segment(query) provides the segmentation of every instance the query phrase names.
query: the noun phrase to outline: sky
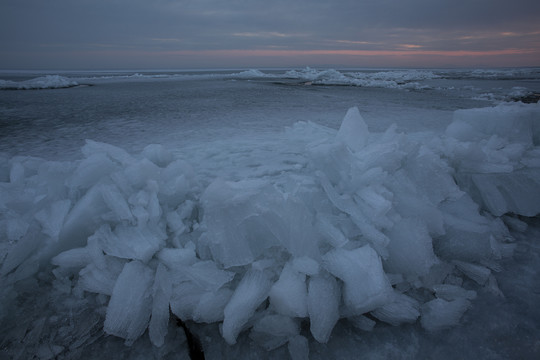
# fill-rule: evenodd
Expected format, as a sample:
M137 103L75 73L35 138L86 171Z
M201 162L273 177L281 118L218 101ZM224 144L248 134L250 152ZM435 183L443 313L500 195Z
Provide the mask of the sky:
M61 69L68 70L131 69L257 68L282 67L487 67L540 66L540 0L216 0L0 0L0 70L23 69L34 70Z

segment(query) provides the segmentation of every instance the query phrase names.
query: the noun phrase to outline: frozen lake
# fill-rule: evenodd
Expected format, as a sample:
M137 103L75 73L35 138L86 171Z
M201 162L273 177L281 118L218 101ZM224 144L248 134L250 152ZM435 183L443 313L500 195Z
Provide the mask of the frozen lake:
M247 358L340 359L357 358L470 358L489 359L536 358L540 355L540 222L540 105L516 101L540 92L540 69L458 70L306 70L242 70L46 73L0 72L0 255L1 307L0 354L8 358L89 359L113 352L116 358L189 358L186 336L168 312L182 319L200 341L207 359Z

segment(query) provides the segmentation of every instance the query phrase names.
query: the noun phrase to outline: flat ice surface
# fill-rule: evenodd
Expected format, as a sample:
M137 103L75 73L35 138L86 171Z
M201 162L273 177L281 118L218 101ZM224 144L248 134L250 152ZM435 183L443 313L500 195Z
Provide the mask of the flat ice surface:
M463 70L321 70L307 68L293 70L178 72L38 74L15 72L0 75L0 241L1 355L10 358L93 358L107 351L119 358L169 358L189 356L186 337L173 318L181 318L200 341L207 358L353 358L361 354L369 358L537 358L540 317L538 303L540 183L540 105L513 102L521 96L540 91L539 69Z

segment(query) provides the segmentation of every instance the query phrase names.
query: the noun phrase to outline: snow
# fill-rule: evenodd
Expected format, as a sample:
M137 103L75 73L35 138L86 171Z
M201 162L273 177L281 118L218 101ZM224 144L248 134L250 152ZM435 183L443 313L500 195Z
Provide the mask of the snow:
M540 105L518 103L455 111L453 121L444 133L402 133L392 126L383 132L370 131L358 107L346 111L339 130L301 121L286 130L241 143L226 139L207 146L206 152L190 158L178 150L150 144L137 153L109 144L89 141L82 147L82 158L64 162L18 156L1 160L6 175L0 178L1 294L7 309L17 308L16 298L46 276L64 298L97 303L102 310L100 329L132 345L145 340L162 349L172 336L170 312L201 331L216 331L230 347L252 341L266 351L285 351L291 358L306 359L312 352L314 343L331 344L345 322L364 332L387 326L412 326L434 332L458 326L481 293L503 294L494 275L517 249L511 231L527 232L525 217L538 216L540 167L539 134ZM393 74L385 74L409 80L438 78L428 72ZM54 354L63 351L54 344L41 352ZM322 77L317 71L304 70L315 82ZM252 70L242 75L251 78L264 76ZM210 153L215 163L198 162ZM323 76L338 78L340 73L329 71ZM257 153L259 147L268 147L268 151ZM268 164L263 170L256 162ZM8 319L6 309L0 315Z

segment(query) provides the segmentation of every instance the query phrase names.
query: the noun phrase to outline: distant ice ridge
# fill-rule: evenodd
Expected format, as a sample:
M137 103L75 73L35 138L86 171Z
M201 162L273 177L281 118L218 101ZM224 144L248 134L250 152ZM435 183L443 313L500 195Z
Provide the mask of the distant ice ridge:
M285 73L285 77L296 78L312 82L313 84L328 85L347 85L369 87L421 89L428 88L424 85L422 85L417 81L439 78L439 76L430 71L422 70L402 70L388 71L366 72L350 72L338 71L333 69L323 70L317 70L308 67L299 71L295 70L291 70Z
M170 311L185 321L221 324L222 338L231 345L241 338L271 350L286 344L293 358L308 358L307 335L324 344L330 337L334 326L341 318L368 332L378 320L395 326L418 321L429 332L457 325L481 286L500 295L493 272L500 270L499 260L512 255L514 244L506 225L522 230L526 225L513 215L533 216L540 213L540 105L508 104L490 108L457 111L453 122L443 136L398 133L393 126L383 133L370 133L357 108L349 109L338 131L309 123L296 123L280 140L283 148L302 146L305 165L275 177L263 176L235 181L218 177L206 185L198 175L205 164L190 164L159 145L149 145L135 156L115 146L89 141L82 149L83 159L72 162L57 162L28 157L0 158L0 209L2 318L25 310L17 308L16 295L38 279L38 272L52 262L55 288L71 297L97 294L105 306L103 330L131 344L146 332L155 346L163 345L168 329Z
M21 90L44 89L49 89L64 88L73 87L79 85L77 82L65 77L57 75L47 75L42 77L38 77L30 80L19 82L0 80L0 89L7 90Z

